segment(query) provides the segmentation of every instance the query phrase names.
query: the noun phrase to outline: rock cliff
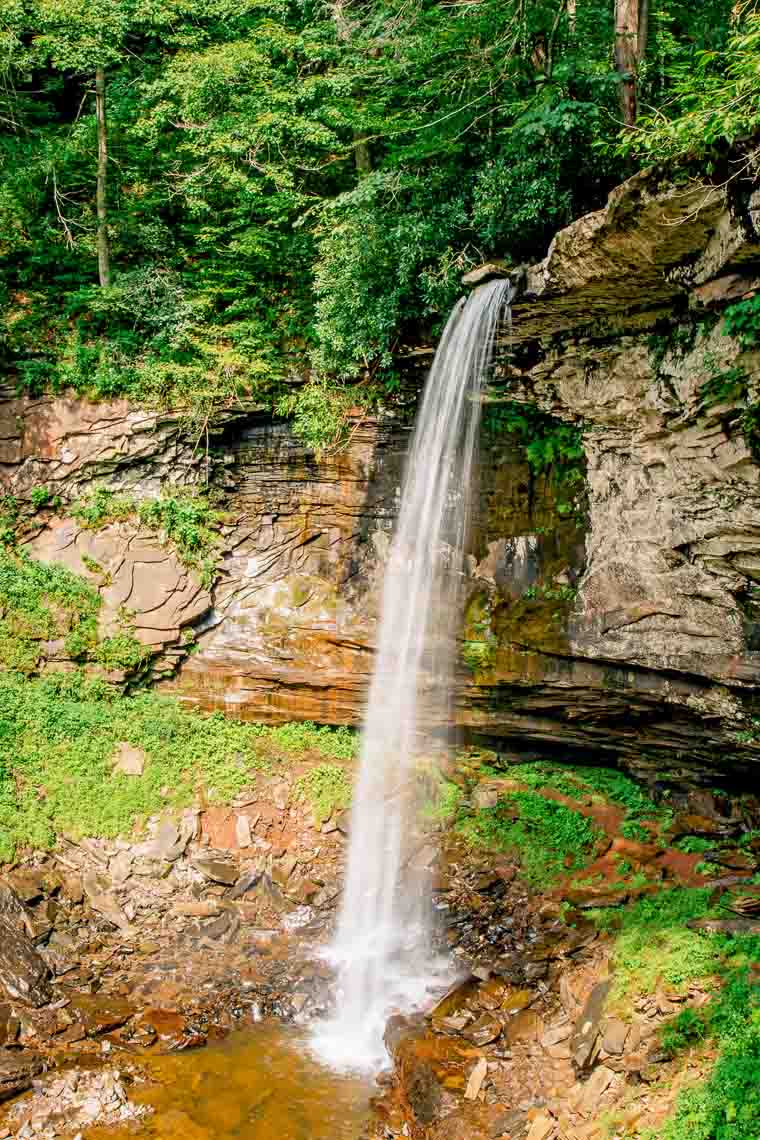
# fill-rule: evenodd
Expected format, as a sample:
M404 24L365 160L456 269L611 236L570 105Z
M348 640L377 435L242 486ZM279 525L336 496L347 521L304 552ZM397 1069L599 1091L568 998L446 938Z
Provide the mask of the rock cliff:
M650 171L616 189L607 206L558 234L544 262L513 274L518 293L489 401L493 406L523 404L582 429L586 484L570 492L559 480L532 471L518 437L486 427L482 443L478 525L472 541L457 717L462 728L518 752L557 747L620 758L650 779L712 781L716 769L747 774L760 752L760 474L742 407L758 401L758 356L724 333L719 313L760 285L760 194L741 200L729 188L665 184ZM138 636L154 652L153 677L187 702L261 720L305 718L332 723L357 723L371 666L380 580L395 512L409 427L395 418L356 421L345 450L316 458L282 421L243 407L215 425L210 461L176 417L154 415L119 402L92 405L64 397L26 398L8 392L0 408L0 477L7 491L24 502L41 485L60 495L64 508L42 512L29 546L36 556L65 562L91 578L105 596L105 618L128 607ZM193 486L208 478L222 493L232 521L224 529L224 554L214 586L205 591L157 536L128 521L85 533L65 513L65 503L97 483L147 498L168 486Z

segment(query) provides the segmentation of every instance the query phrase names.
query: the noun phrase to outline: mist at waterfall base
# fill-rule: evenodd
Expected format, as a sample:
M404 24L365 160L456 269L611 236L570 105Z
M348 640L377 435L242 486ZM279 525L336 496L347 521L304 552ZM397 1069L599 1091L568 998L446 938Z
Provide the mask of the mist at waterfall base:
M446 729L451 721L452 682L462 601L463 563L477 453L482 385L492 360L495 336L508 304L511 287L507 280L486 283L456 305L446 325L425 388L404 477L399 515L385 574L376 661L369 694L351 822L348 867L339 922L329 956L337 968L336 1013L313 1034L313 1050L325 1063L340 1069L377 1070L388 1061L382 1037L389 1014L419 1005L433 986L451 977L451 963L434 959L430 884L419 850L417 772L421 758L445 746Z

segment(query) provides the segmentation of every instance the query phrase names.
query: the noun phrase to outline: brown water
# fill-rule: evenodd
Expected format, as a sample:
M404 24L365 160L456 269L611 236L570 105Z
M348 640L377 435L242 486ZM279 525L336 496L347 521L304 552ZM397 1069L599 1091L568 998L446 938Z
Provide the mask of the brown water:
M263 1023L250 1030L235 1033L225 1041L192 1052L141 1058L141 1063L152 1082L131 1088L130 1098L155 1110L137 1126L88 1130L88 1140L235 1140L358 1140L369 1115L369 1098L374 1087L367 1080L334 1074L310 1059L302 1035L275 1023Z

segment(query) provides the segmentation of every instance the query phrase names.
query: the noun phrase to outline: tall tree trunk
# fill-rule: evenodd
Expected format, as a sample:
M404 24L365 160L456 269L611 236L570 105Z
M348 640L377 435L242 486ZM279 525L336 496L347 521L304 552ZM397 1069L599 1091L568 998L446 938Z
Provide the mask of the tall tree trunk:
M98 153L96 194L98 270L100 286L107 288L110 284L110 254L107 224L107 168L108 162L107 137L105 72L103 67L96 68L95 83Z
M353 146L354 160L357 172L361 176L371 173L373 169L371 153L366 134L354 129L353 134ZM351 27L346 15L346 7L349 0L334 0L330 7L336 27L339 43L348 44L351 37Z
M574 34L576 30L577 0L567 0L567 5L568 19L571 33Z
M615 60L617 69L621 77L620 97L622 114L626 125L631 126L635 124L638 112L638 70L645 53L648 30L648 0L616 0L615 11Z

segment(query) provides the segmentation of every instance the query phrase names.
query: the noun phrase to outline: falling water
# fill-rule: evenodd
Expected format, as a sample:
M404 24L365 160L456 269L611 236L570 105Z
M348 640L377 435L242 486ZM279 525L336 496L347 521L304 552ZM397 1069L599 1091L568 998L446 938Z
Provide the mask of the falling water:
M485 284L456 305L444 330L428 380L415 429L402 492L400 512L385 574L377 657L369 695L352 819L348 868L341 914L332 953L339 968L337 1013L319 1030L314 1047L326 1062L345 1068L379 1068L386 1058L382 1038L386 1020L392 1009L409 1008L422 998L434 972L429 921L430 904L415 826L415 790L421 760L444 741L450 717L452 678L461 605L462 567L480 416L480 390L492 358L495 335L511 294L508 280Z

